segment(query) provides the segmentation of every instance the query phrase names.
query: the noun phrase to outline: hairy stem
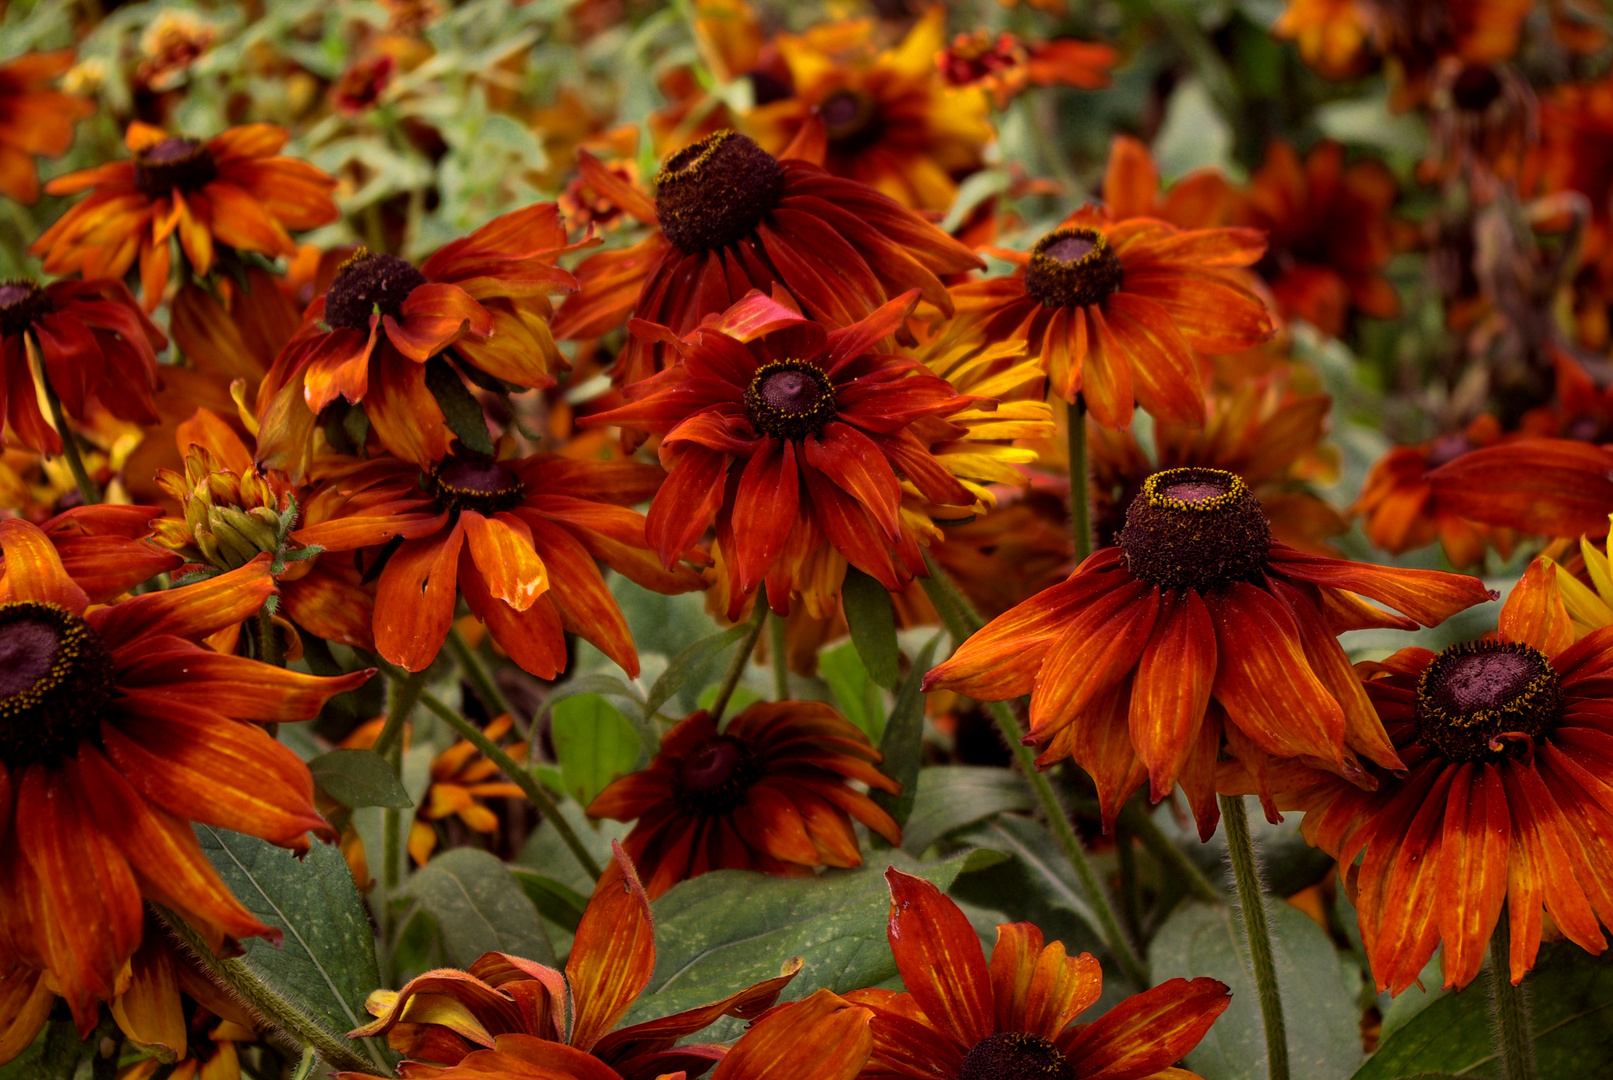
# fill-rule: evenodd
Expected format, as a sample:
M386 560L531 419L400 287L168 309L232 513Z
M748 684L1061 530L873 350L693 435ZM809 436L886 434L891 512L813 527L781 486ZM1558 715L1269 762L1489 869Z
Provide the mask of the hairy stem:
M396 770L400 764L402 730L407 718L422 694L427 678L427 671L423 670L418 672L406 673L395 678L390 692L386 721L371 747L374 752L391 762Z
M1245 805L1242 797L1221 795L1219 801L1239 903L1239 907L1264 1026L1270 1080L1289 1080L1289 1067L1286 1033L1263 890Z
M1490 941L1488 972L1490 987L1489 998L1496 1050L1501 1064L1501 1080L1535 1080L1537 1074L1528 988L1522 985L1514 986L1510 979L1509 917L1504 910Z
M1078 395L1076 401L1068 405L1067 435L1069 463L1071 524L1074 543L1074 559L1077 566L1090 555L1093 549L1091 518L1091 489L1086 434L1086 408L1083 399Z
M719 723L748 663L769 616L769 608L763 594L759 591L754 603L755 610L750 625L750 631L742 640L725 674L718 693L709 712L714 723Z
M54 424L60 437L64 456L85 506L101 502L101 494L98 487L90 477L83 462L76 435L69 426L59 398L48 378L41 377L41 381Z
M258 613L258 626L262 661L277 667L285 667L285 657L281 648L279 634L267 604Z

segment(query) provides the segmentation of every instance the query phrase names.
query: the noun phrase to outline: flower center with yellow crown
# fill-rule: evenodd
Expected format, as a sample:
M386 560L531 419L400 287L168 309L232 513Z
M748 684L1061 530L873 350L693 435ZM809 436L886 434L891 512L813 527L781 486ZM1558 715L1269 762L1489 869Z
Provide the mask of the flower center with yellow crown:
M1150 476L1129 508L1118 539L1126 565L1134 576L1163 588L1191 588L1201 592L1234 581L1252 579L1265 568L1272 538L1268 521L1245 482L1235 474L1217 469L1191 467L1160 471Z
M1058 228L1044 237L1033 247L1025 275L1026 292L1029 296L1048 308L1087 306L1098 303L1121 288L1124 270L1104 235L1095 229L1075 226Z
M1543 653L1524 644L1498 641L1476 641L1451 646L1434 659L1419 678L1414 716L1418 739L1454 762L1496 761L1510 749L1532 744L1557 724L1563 712L1563 692L1558 674Z
M0 763L12 771L38 763L51 764L75 753L80 743L97 735L103 709L112 691L112 659L100 639L86 623L64 607L48 602L25 601L0 604Z
M783 192L784 172L780 163L748 137L725 129L672 154L655 178L657 219L666 237L685 254L697 254L736 242L748 235L777 204Z
M10 336L22 333L36 320L51 313L55 307L48 294L35 283L24 279L8 279L0 282L0 336Z
M845 152L854 152L876 141L881 134L878 110L874 102L868 95L850 89L837 91L827 97L819 107L818 113L825 126L826 136L835 149Z
M486 516L502 511L507 511L521 504L525 493L524 483L512 469L490 457L462 449L445 458L432 469L426 479L428 489L443 508L451 512L471 510Z
M770 363L759 368L743 395L748 416L759 431L778 438L795 439L821 434L823 427L837 415L833 387L821 368L805 361L785 360Z
M685 813L702 816L720 816L731 812L743 803L747 791L761 776L761 766L752 748L741 740L719 735L709 740L684 758L678 769L672 785L675 802Z
M217 165L211 154L200 140L182 137L171 137L135 154L135 184L140 191L152 197L166 196L174 189L186 192L198 189L217 178Z
M958 1080L1073 1080L1075 1070L1064 1054L1048 1041L1030 1033L1010 1032L991 1035L977 1043L966 1056L958 1074Z
M401 319L404 302L415 289L428 283L426 277L408 261L391 255L371 252L362 246L340 266L326 294L324 321L331 326L368 331L372 312Z

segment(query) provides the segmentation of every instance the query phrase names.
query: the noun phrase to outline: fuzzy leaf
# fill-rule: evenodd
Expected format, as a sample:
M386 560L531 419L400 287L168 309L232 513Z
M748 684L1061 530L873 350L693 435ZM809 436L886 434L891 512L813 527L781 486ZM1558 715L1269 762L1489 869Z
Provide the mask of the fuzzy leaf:
M405 889L435 918L449 963L463 969L488 950L505 952L547 964L554 964L554 952L532 903L505 865L490 853L472 848L455 848L435 858L411 877Z
M398 809L410 807L414 805L398 778L386 761L370 749L336 749L309 760L309 768L317 785L330 797L350 808L377 806Z

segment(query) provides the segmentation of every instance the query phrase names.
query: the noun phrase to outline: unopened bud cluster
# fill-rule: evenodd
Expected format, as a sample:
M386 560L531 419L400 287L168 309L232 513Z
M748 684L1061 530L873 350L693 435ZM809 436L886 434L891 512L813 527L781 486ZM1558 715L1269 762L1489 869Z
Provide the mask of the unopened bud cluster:
M278 554L285 543L286 515L292 500L266 477L251 471L240 475L224 466L207 449L193 445L186 459L184 476L167 469L158 471L158 484L183 508L183 521L167 517L158 523L155 541L197 562L226 572L246 564L261 553Z

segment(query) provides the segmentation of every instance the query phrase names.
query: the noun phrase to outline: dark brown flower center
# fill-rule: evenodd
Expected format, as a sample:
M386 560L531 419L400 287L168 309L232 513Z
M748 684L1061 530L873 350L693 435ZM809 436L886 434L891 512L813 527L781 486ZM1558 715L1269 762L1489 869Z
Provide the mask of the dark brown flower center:
M1104 235L1095 229L1067 225L1048 234L1034 246L1025 274L1026 293L1048 308L1085 306L1098 303L1120 289L1123 278L1123 268Z
M748 235L777 204L783 192L784 172L778 161L747 137L724 129L671 155L655 179L657 219L666 237L686 254L697 254L736 242Z
M1485 64L1472 64L1464 67L1452 84L1452 100L1457 107L1464 111L1477 113L1486 110L1503 92L1502 78L1493 65Z
M1074 1080L1074 1069L1065 1055L1047 1040L1026 1032L1010 1032L990 1035L975 1045L966 1056L958 1074L958 1080Z
M461 448L438 463L426 478L428 488L443 508L450 511L473 510L485 516L519 506L525 495L524 483L514 471L492 458Z
M52 763L75 753L80 743L97 735L103 707L112 693L112 660L102 641L88 625L67 609L52 603L26 601L0 604L0 762L12 771L37 763Z
M1454 645L1437 656L1419 678L1415 711L1415 725L1419 740L1455 762L1493 761L1520 745L1529 746L1554 727L1562 716L1563 694L1558 674L1543 653L1519 642L1478 641Z
M368 331L372 314L378 312L396 319L401 317L404 303L415 289L428 283L426 277L408 261L391 255L371 252L361 247L341 265L326 294L325 321L329 326Z
M686 756L678 768L673 784L674 799L685 813L703 816L720 816L731 812L744 802L747 791L761 776L761 766L753 749L747 744L735 738L720 735L714 737Z
M766 364L759 369L743 395L748 416L759 431L778 438L800 439L821 433L824 426L836 416L834 389L828 378L820 368L805 361L785 360Z
M1164 588L1192 588L1201 592L1232 581L1252 579L1265 568L1272 536L1260 504L1240 477L1221 470L1191 467L1160 471L1150 476L1129 508L1118 539L1127 567L1136 577Z
M825 126L827 137L837 150L853 152L875 142L879 138L881 125L877 105L868 95L850 89L835 91L825 99L817 110Z
M0 336L10 336L22 333L31 323L54 311L54 305L47 293L34 282L23 279L8 279L0 283Z
M166 196L175 188L184 193L198 189L217 178L217 165L211 154L200 140L182 137L171 137L135 155L135 184L140 191L152 197Z

